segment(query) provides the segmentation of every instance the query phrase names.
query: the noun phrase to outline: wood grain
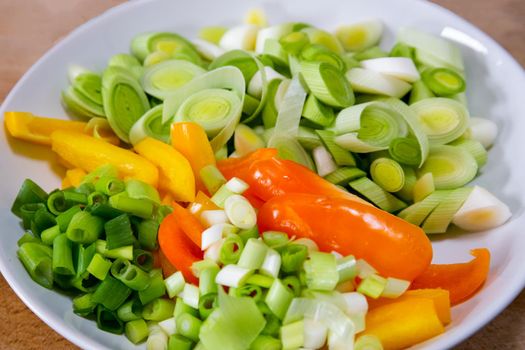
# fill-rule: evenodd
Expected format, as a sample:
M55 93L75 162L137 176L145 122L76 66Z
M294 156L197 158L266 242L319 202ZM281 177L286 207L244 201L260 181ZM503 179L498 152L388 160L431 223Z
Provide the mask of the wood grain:
M25 71L48 49L58 40L80 24L122 1L118 0L0 0L0 46L3 50L0 60L0 101L4 99L8 92ZM510 52L525 67L525 0L436 0L435 2L449 9L470 21L490 35ZM26 350L31 349L76 349L76 347L52 330L33 314L18 298L9 287L4 278L0 276L0 349ZM525 291L499 316L472 337L456 348L461 350L525 349Z

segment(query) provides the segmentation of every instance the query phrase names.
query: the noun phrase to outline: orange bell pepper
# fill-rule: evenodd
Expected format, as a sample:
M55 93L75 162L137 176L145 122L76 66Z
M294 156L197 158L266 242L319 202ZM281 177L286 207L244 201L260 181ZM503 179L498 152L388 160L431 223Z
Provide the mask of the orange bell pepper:
M177 216L172 213L165 217L159 228L158 239L161 251L169 264L172 265L184 275L185 280L198 285L198 279L192 274L191 267L193 263L202 260L203 254L199 247L196 246L185 234L177 220Z
M191 122L180 122L178 123L173 123L171 127L171 141L173 147L188 159L195 175L196 187L199 190L206 190L200 178L200 170L205 166L210 164L215 165L215 156L205 131L199 124Z
M230 159L218 162L218 167L226 178L230 178L234 176L239 177L250 185L249 191L247 191L248 196L252 195L265 202L271 198L289 193L308 193L328 196L338 198L343 198L364 203L370 205L369 203L354 195L337 187L316 174L309 169L299 164L289 160L283 160L276 158L277 151L272 149L260 149L244 157L234 160Z
M189 204L188 208L187 208L192 215L199 220L203 211L208 210L216 210L220 209L216 204L212 202L210 198L203 192L199 191L196 196L194 201Z
M63 160L74 168L80 168L87 172L91 172L101 166L109 163L117 167L119 172L119 176L125 179L130 178L141 180L155 187L157 186L158 178L158 170L151 162L133 152L108 143L99 139L79 133L75 133L68 131L58 130L51 133L52 150L58 154Z
M369 311L366 316L366 329L359 335L373 335L379 338L383 346L384 350L391 350L402 349L416 344L429 339L444 332L444 328L437 314L432 300L423 298L412 298L401 300L375 308Z
M411 285L411 289L440 288L450 291L450 298L452 306L458 304L470 298L479 289L486 279L489 271L490 263L490 254L489 250L485 248L471 250L471 254L475 258L469 262L453 264L443 264L439 265L435 264L430 265L426 271L415 279Z
M258 214L258 223L260 231L274 230L286 232L289 236L305 237L314 240L322 251L330 251L334 250L344 255L351 254L364 259L378 270L381 275L399 278L411 281L426 270L432 260L432 247L428 238L422 229L375 207L343 198L337 198L308 194L288 194L272 198L261 207Z
M451 322L451 310L450 295L448 291L443 289L417 289L415 290L409 290L399 297L395 299L385 298L380 298L376 299L368 298L368 304L370 310L389 304L398 302L404 300L416 298L423 298L433 300L437 315L441 322L445 325Z
M173 214L176 218L179 225L188 238L198 247L201 247L201 243L202 233L204 231L204 227L200 222L190 211L176 203L172 203L173 210Z

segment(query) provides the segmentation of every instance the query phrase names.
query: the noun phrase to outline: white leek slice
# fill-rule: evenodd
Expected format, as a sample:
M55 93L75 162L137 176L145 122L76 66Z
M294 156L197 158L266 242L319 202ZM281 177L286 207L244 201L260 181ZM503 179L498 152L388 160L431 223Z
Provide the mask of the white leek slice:
M421 228L428 234L434 234L445 233L453 219L454 216L468 197L473 188L470 187L462 187L451 191L445 200L440 203L430 214L425 220Z
M403 80L407 82L412 83L420 79L420 75L412 59L404 57L383 57L381 58L370 59L361 61L361 66L366 69L372 70L379 73L395 78Z
M249 185L244 181L236 177L232 177L225 185L225 187L230 191L235 194L241 194L245 192L249 187Z
M419 59L421 62L431 66L443 66L453 68L462 71L464 70L463 60L459 48L451 42L436 35L426 33L416 29L404 27L397 32L397 40L407 45L415 48Z
M323 146L318 146L312 151L312 155L315 163L318 175L322 177L331 173L337 169L338 167L329 151Z
M224 266L219 272L216 277L215 282L220 285L224 286L237 288L245 282L248 277L252 274L253 270L241 267L233 264L229 264Z
M354 91L363 93L376 94L400 98L404 96L411 89L411 85L404 81L369 69L357 68L352 68L346 73L346 77L349 81Z
M166 333L159 327L157 323L152 322L148 323L149 334L146 343L146 350L156 350L167 349L168 345L168 337Z
M490 148L493 144L497 136L498 130L497 124L491 120L483 118L475 117L471 117L469 121L469 127L467 130L466 134L469 139L473 139L479 141L486 149Z
M205 58L211 61L220 56L226 52L223 48L208 41L201 39L194 39L192 42L199 54Z
M170 122L162 123L162 113L163 105L160 104L146 112L132 127L129 134L129 141L134 145L138 143L142 140L147 137L155 138L166 143L169 143L170 135L170 128L171 124Z
M262 95L263 87L264 86L262 77L262 73L259 69L252 78L249 83L247 92L252 96L260 99ZM283 76L283 75L277 72L271 67L265 66L264 71L266 75L266 84L275 79L283 80L287 78Z
M144 90L149 94L163 100L168 96L193 79L198 76L206 73L206 70L197 65L185 60L167 60L149 67L144 72L141 83Z
M197 106L200 114L199 120L204 123L208 114L215 119L214 124L213 137L210 142L214 151L218 151L232 136L241 116L245 92L245 82L241 71L237 67L228 66L226 67L221 67L199 76L194 79L165 99L163 113L163 122L166 122L175 116L174 122L191 120L189 116L181 113L182 109L187 110L192 108L184 103L189 99L195 99L196 94L202 94L204 89L221 89L228 93L229 101L240 101L240 103L228 104L226 99L222 98L218 100L213 94L208 96L211 103L209 107L206 107L206 99L200 100ZM216 117L219 115L227 116L227 120L217 123ZM219 124L223 124L222 129L216 133L215 127ZM229 94L235 94L237 98L235 99ZM202 125L205 129L207 125Z
M512 214L508 206L485 189L475 185L469 196L454 216L452 222L457 226L468 231L479 231L488 230L502 225L509 220Z
M349 292L347 293L343 293L341 294L345 302L346 306L344 311L348 315L366 314L368 310L368 303L366 298L363 294L356 292Z
M293 23L285 23L261 29L259 31L257 34L255 52L259 54L263 53L266 39L274 39L278 40L282 37L292 32L293 28Z
M431 145L443 145L455 140L465 133L468 127L469 119L469 114L467 109L460 103L454 100L447 98L428 98L419 101L409 106L414 113L418 122L423 130L427 135Z
M383 28L383 23L378 19L371 19L355 23L340 26L336 29L335 34L338 39L346 51L361 51L371 47L377 44L382 36Z
M298 77L294 77L291 81L287 89L282 102L280 105L275 127L272 139L273 138L284 136L293 137L297 135L302 112L307 94L302 85ZM271 139L269 143L273 143Z
M304 327L304 340L303 347L306 349L318 349L322 348L326 341L328 333L327 327L322 323L309 318L305 318L303 323Z
M410 285L410 281L395 278L389 277L386 280L386 285L381 295L381 297L390 298L397 298L406 292L408 289Z
M359 259L356 261L356 265L358 270L358 276L360 279L364 279L374 274L377 274L378 272L374 267L364 260L363 259Z
M220 41L218 45L226 51L238 49L252 51L255 49L255 44L259 27L255 25L245 24L247 25L241 25L231 28L225 32Z

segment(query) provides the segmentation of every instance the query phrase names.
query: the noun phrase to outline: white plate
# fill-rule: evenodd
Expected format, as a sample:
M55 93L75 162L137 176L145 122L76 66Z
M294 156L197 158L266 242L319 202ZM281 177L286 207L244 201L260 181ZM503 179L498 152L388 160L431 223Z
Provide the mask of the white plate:
M483 289L471 300L453 309L453 321L444 334L416 347L428 349L441 349L450 348L469 336L492 319L515 298L525 285L525 265L522 260L525 246L523 203L525 171L525 154L523 150L525 130L525 78L523 70L506 51L481 31L457 16L431 3L408 0L397 1L381 0L353 1L328 0L252 1L221 0L193 1L152 0L126 3L110 10L80 27L49 51L28 71L11 92L0 109L1 115L7 110L25 110L40 115L67 117L60 103L60 92L66 85L66 69L69 63L81 64L95 70L102 70L110 56L119 52L127 52L130 41L135 34L152 30L171 30L192 38L200 27L213 24L230 25L240 22L247 10L254 7L262 7L273 24L285 21L305 21L329 29L340 23L346 23L366 18L378 17L384 20L387 28L383 43L388 47L392 44L396 29L404 25L414 26L449 38L458 42L463 51L468 78L468 96L472 115L488 117L496 122L501 130L496 144L489 154L489 162L476 182L482 184L511 206L513 220L496 230L453 237L449 235L435 240L435 263L469 261L469 248L488 247L492 253L490 275ZM10 206L23 179L28 176L49 190L59 185L56 165L51 165L49 152L43 147L30 145L8 138L2 132L0 139L1 170L0 175L0 221L3 226L0 248L0 270L7 281L27 306L56 331L80 347L88 349L121 349L133 347L124 336L117 336L97 330L95 323L76 316L72 313L71 301L66 297L38 286L31 280L16 256L16 242L22 233L18 220L10 212Z

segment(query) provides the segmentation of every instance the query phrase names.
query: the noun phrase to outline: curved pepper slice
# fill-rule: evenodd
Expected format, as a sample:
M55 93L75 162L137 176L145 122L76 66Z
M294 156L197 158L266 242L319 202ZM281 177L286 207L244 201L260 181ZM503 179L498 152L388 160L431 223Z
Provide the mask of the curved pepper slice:
M173 214L176 218L179 225L188 238L198 247L201 247L202 232L204 231L204 227L196 217L187 209L183 207L176 203L172 203L171 205L173 209Z
M426 271L415 279L411 285L411 289L438 288L447 289L450 293L450 298L452 306L458 304L470 298L479 289L486 279L489 271L490 263L490 254L489 250L485 248L471 250L471 254L475 258L469 262L453 264L431 264Z
M199 247L196 246L186 235L177 221L177 217L172 213L165 217L159 228L158 239L160 248L162 253L161 258L166 258L166 260L184 275L185 280L198 285L198 279L192 274L191 267L193 263L202 260L203 255Z
M307 194L288 194L272 198L261 207L258 214L258 221L260 232L271 230L283 231L291 236L304 237L314 240L322 251L330 251L334 250L344 255L352 254L359 258L364 259L378 270L381 275L399 278L411 281L427 269L432 259L432 245L422 229L375 207L346 199Z
M64 161L74 168L80 168L87 172L91 172L101 166L109 163L117 167L120 176L124 178L134 178L143 181L156 187L158 180L158 170L151 162L133 152L108 143L99 139L82 134L68 131L58 130L51 133L52 150L58 154Z

